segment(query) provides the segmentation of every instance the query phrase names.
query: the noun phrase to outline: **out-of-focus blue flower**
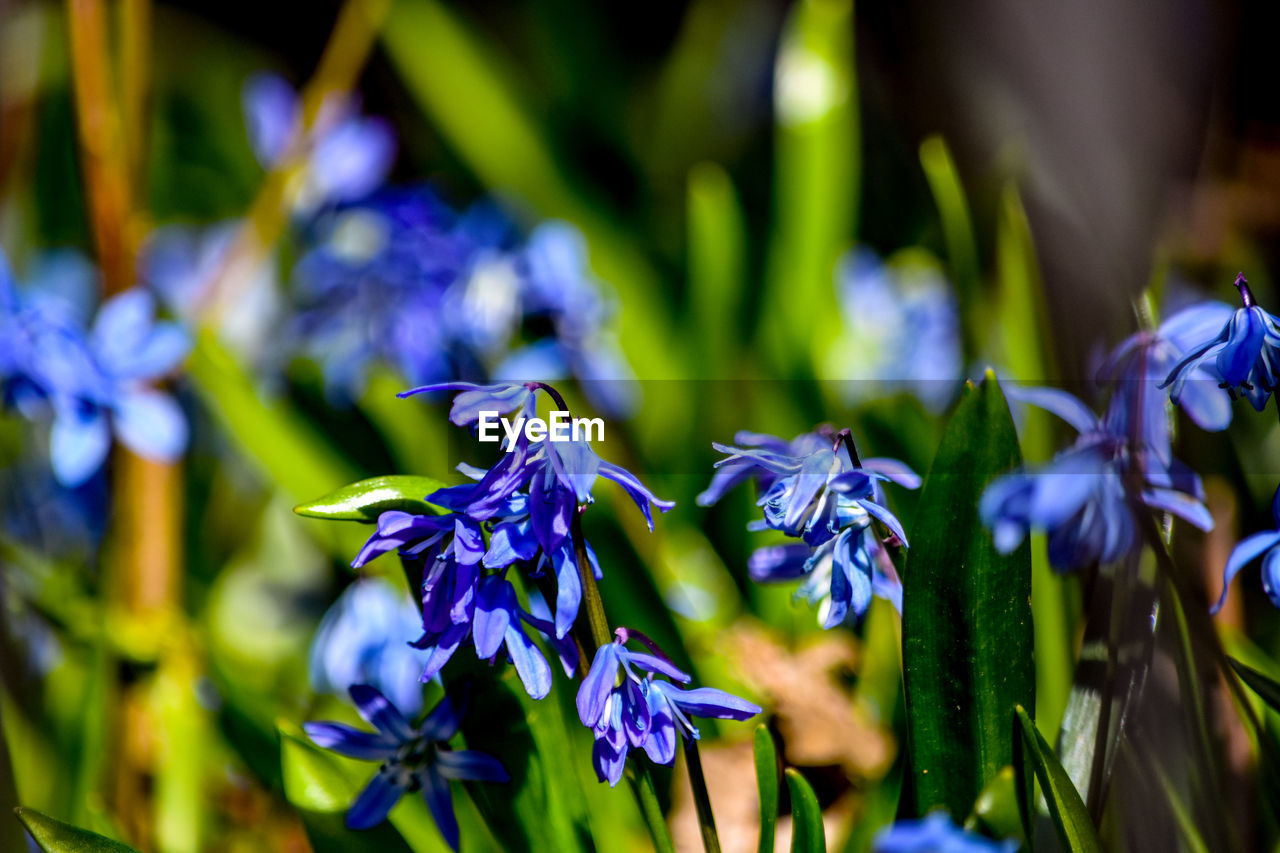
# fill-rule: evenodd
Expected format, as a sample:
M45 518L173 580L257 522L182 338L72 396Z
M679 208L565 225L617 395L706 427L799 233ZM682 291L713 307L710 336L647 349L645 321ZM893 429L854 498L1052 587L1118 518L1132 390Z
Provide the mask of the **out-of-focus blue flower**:
M1047 531L1050 563L1058 569L1076 568L1090 563L1115 561L1134 548L1138 540L1133 505L1135 501L1153 510L1172 513L1203 530L1211 529L1214 521L1203 504L1203 491L1199 477L1173 458L1165 464L1143 438L1148 432L1130 436L1113 432L1117 425L1132 426L1133 415L1110 412L1100 420L1077 398L1061 389L1013 387L1007 389L1008 397L1038 406L1058 416L1079 432L1077 443L1039 471L1009 474L996 479L984 493L978 510L985 524L992 529L997 549L1006 553L1016 548L1031 529ZM1112 398L1111 408L1132 405L1131 395L1119 394ZM1126 480L1140 478L1140 492L1131 498Z
M173 371L189 351L189 338L176 324L156 320L154 302L147 292L135 289L117 295L103 303L91 328L86 332L75 304L57 295L52 284L32 294L18 293L8 280L0 290L0 310L4 311L5 343L0 345L0 358L5 400L30 419L53 414L50 453L53 470L60 484L77 487L99 470L109 451L112 432L128 448L152 460L173 461L185 450L188 424L175 400L150 386L153 381Z
M685 739L697 739L699 735L689 716L744 720L761 712L758 706L720 690L708 688L685 690L654 678L657 673L682 684L690 682L690 677L657 651L652 642L635 632L619 627L614 641L597 648L592 664L579 689L576 700L580 721L594 733L593 761L599 780L615 786L621 778L629 749L642 748L656 763L667 764L674 760L677 730ZM629 650L625 644L635 637L651 647L652 653Z
M903 389L917 396L928 409L939 413L954 397L964 373L957 300L953 290L936 263L918 253L902 253L894 263L885 263L870 249L862 248L847 253L838 264L836 284L844 330L829 359L828 375L849 380L844 386L847 400L857 402Z
M891 481L908 488L918 488L921 479L906 465L893 459L873 459L856 463L850 453L851 440L846 432L823 431L801 435L789 442L773 436L740 432L736 438L747 448L713 444L726 457L716 463L718 471L707 490L698 496L698 503L705 506L721 498L728 489L750 478L757 481L764 518L749 525L749 530L775 529L802 542L762 547L752 554L747 565L750 576L759 583L805 579L797 594L817 605L822 626L832 628L852 616L861 618L875 594L901 607L901 586L887 553L872 529L873 520L882 523L894 543L906 547L906 537L899 520L885 507L880 482Z
M307 735L319 746L353 758L381 762L379 770L348 810L345 823L351 829L366 829L381 823L405 793L420 790L442 836L454 851L459 848L459 833L449 785L450 779L495 782L508 782L509 776L498 760L482 751L450 749L448 742L458 731L464 709L449 696L442 700L417 727L410 724L398 709L378 691L367 684L350 687L350 696L362 718L376 729L371 732L332 722L313 722L303 725Z
M1170 396L1177 403L1182 403L1187 385L1198 370L1217 380L1233 396L1242 395L1259 411L1263 410L1277 384L1277 371L1280 367L1280 320L1257 305L1244 276L1241 272L1234 281L1244 306L1236 310L1213 337L1206 335L1186 351L1182 359L1169 372L1163 385L1172 385Z
M1114 435L1130 436L1139 428L1147 447L1165 467L1172 464L1172 439L1166 393L1160 390L1184 352L1222 327L1233 313L1231 307L1221 302L1201 302L1180 311L1161 324L1156 331L1139 331L1116 347L1099 370L1098 377L1103 383L1112 385L1115 402L1107 410L1107 428ZM1195 424L1208 431L1221 431L1229 425L1232 415L1230 394L1202 364L1188 366L1181 379L1179 404Z
M1014 840L996 841L966 830L954 824L946 812L936 811L920 820L899 821L880 831L873 841L873 853L1014 853L1020 845Z
M306 157L301 185L297 188L296 203L301 212L310 212L328 203L357 200L370 194L383 183L394 161L396 150L395 137L389 125L382 119L359 116L355 99L325 102L308 133L303 133L301 104L297 93L278 74L258 73L249 78L245 85L242 98L251 148L264 168L273 167L294 153Z
M422 622L419 610L410 599L388 582L377 578L361 578L350 584L325 614L310 647L310 675L313 688L323 692L344 693L355 684L369 684L386 696L407 715L414 716L422 710L423 692L419 677L426 664L427 654L411 646L422 634Z
M1273 499L1272 511L1277 530L1253 534L1237 544L1230 554L1224 569L1223 588L1220 597L1213 607L1212 612L1216 613L1225 603L1230 582L1245 566L1262 556L1261 578L1264 591L1275 606L1280 609L1280 488Z

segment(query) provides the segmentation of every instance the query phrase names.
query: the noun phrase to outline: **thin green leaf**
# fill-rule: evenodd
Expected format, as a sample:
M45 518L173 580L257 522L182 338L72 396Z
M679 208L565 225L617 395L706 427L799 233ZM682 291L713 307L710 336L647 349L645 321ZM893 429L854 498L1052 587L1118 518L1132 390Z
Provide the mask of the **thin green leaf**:
M1019 775L1019 790L1029 790L1029 780L1024 779L1026 764L1030 764L1044 794L1052 821L1064 848L1070 853L1101 853L1102 847L1085 805L1062 765L1023 707L1018 705L1015 709L1015 731L1013 740L1016 754L1014 766ZM1024 817L1024 825L1029 824L1032 804L1027 797L1020 801Z
M689 172L687 202L689 305L686 327L691 355L701 367L701 376L718 378L731 376L737 352L732 332L741 320L730 312L742 305L745 280L746 225L743 212L731 179L724 169L713 163L700 163Z
M761 725L756 728L754 735L754 756L760 806L760 831L758 849L761 853L773 853L778 815L779 790L778 785L778 762L775 744L766 726Z
M293 512L302 516L335 520L359 521L369 523L376 522L381 513L394 510L418 514L437 514L439 509L426 501L426 496L443 487L443 483L430 477L411 475L387 475L367 479L352 483L315 500L295 507Z
M766 271L764 323L761 329L773 360L782 367L796 367L805 354L800 342L811 342L810 356L820 364L838 329L840 320L833 277L838 256L854 235L860 189L860 141L852 1L848 0L803 0L792 7L781 37L774 72L774 112L777 122L775 137L774 228Z
M942 136L933 135L920 145L919 155L922 167L938 210L947 252L949 270L964 313L962 329L966 355L971 358L977 355L984 335L977 309L986 301L981 289L980 269L977 246L969 204L954 161Z
M323 813L345 812L359 791L359 787L343 771L336 759L309 743L302 734L291 727L282 726L280 730L281 758L285 795L289 802L300 809Z
M1012 759L1007 720L1015 704L1032 705L1035 696L1030 553L1026 544L1006 556L997 552L991 536L979 520L977 508L982 494L994 477L1019 465L1020 456L1012 418L994 375L990 371L980 387L967 386L957 410L949 422L920 497L905 574L903 630L903 653L911 767L917 810L922 814L941 806L959 819L968 814L981 789Z
M20 807L15 809L15 814L40 848L47 853L137 853L134 848L99 834L56 820L33 809Z
M792 853L826 853L825 834L820 805L812 788L799 772L789 767L785 772L791 796L793 823L793 829L791 849Z
M1228 661L1231 667L1241 679L1247 685L1274 710L1280 711L1280 683L1232 657L1228 657Z

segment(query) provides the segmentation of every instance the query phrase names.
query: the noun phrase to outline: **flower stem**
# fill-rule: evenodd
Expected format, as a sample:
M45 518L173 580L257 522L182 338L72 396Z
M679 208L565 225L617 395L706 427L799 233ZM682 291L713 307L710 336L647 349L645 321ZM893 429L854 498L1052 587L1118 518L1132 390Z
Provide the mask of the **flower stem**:
M721 849L700 756L699 746L697 740L688 740L686 744L685 753L689 777L704 846L706 853L720 853Z
M654 844L656 853L676 853L658 801L652 779L646 767L638 762L632 761L629 766L632 772L628 774L629 780Z
M586 541L582 531L580 511L574 511L571 525L571 533L578 571L582 588L583 603L586 609L591 640L594 646L587 652L593 656L596 649L611 642L612 636L596 582L594 572L586 551Z

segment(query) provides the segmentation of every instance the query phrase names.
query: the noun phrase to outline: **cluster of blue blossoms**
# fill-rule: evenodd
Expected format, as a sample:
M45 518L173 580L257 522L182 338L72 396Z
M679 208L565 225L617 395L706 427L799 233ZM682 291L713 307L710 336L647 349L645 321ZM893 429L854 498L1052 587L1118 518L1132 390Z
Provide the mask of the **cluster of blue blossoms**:
M426 185L395 186L385 183L396 153L395 137L386 122L361 115L352 101L324 105L309 131L302 132L299 96L279 77L262 74L245 85L244 105L251 146L264 167L285 168L297 247L290 273L292 314L282 318L272 262L255 271L243 297L254 302L254 328L223 331L261 359L279 362L298 355L318 362L334 399L358 399L372 367L386 365L414 385L462 379L578 379L591 403L606 414L626 414L636 399L635 379L608 324L613 312L604 285L591 274L584 237L567 222L545 222L525 237L499 207L484 200L458 213ZM143 266L148 281L182 315L203 303L236 248L236 227L226 223L198 231L183 227L162 228L147 245Z
M821 625L828 629L864 615L874 595L890 601L900 610L902 590L888 547L907 547L907 539L899 520L886 506L881 482L890 481L912 490L920 485L920 477L901 461L885 458L859 460L849 431L824 428L786 441L774 436L740 431L735 438L743 447L712 445L726 457L715 464L719 471L696 502L704 507L716 502L730 489L746 480L755 480L764 517L748 526L751 531L776 530L799 543L759 547L748 560L749 575L759 583L805 579L797 594L818 605ZM879 537L872 522L879 522L888 532L887 540Z
M71 487L82 485L103 467L114 435L124 446L145 457L162 461L175 461L184 452L189 432L185 416L173 397L155 388L155 383L174 371L185 358L190 346L188 336L174 323L157 320L155 303L148 293L137 288L106 299L90 324L81 295L51 285L93 275L88 269L67 269L63 262L55 276L63 281L20 289L11 276L5 257L0 253L0 390L5 404L30 420L52 423L49 441L51 466L58 483Z
M674 505L657 497L627 470L600 458L585 440L532 439L522 430L487 471L463 464L458 469L473 482L439 489L425 499L443 511L433 515L388 510L379 515L375 530L351 564L357 569L384 553L396 552L421 591L421 636L411 644L422 654L419 680L432 681L463 645L470 645L480 660L511 662L527 693L536 700L545 697L552 687L552 668L534 638L540 636L555 652L567 676L573 676L585 662L573 635L587 583L602 576L592 545L581 536L577 515L593 502L593 489L599 477L615 482L632 498L653 530L653 507L664 513ZM595 737L593 761L600 780L618 783L630 748L642 748L654 762L671 763L677 733L689 740L699 736L689 716L745 719L760 712L759 707L719 690L679 688L691 679L638 632L618 628L616 640L599 648L584 676L578 699L579 716ZM421 787L425 795L439 797L424 775L430 755L423 752L424 729L396 727L400 740L382 744L365 757L382 758L393 745L400 762L384 764L375 782L379 793L366 793L347 816L350 826L365 826L379 821L403 791ZM418 387L399 396L454 391L449 418L456 426L475 427L481 412L535 416L539 394L546 394L562 412L567 408L556 390L543 382L478 384L449 382ZM332 737L322 728L318 744L356 755L357 741ZM650 646L650 652L629 651L625 644L634 638ZM362 696L383 694L362 683ZM447 839L453 823L439 823ZM522 603L519 587L528 587ZM385 734L386 728L365 714Z
M1280 361L1280 321L1257 305L1242 273L1234 280L1244 306L1234 310L1222 303L1204 302L1178 312L1154 331L1141 331L1121 343L1105 361L1098 377L1113 390L1106 410L1100 419L1081 400L1064 391L1046 388L1012 388L1009 397L1047 409L1079 432L1077 442L1040 470L1014 473L996 480L984 494L979 510L1001 551L1013 550L1031 529L1047 532L1050 562L1062 571L1119 561L1141 546L1139 512L1170 513L1207 532L1213 525L1199 476L1173 456L1170 402L1180 407L1197 426L1210 431L1226 429L1232 418L1231 402L1241 396L1262 412L1277 385L1276 371ZM1235 548L1225 567L1223 601L1229 581L1246 565L1263 554L1263 588L1280 607L1280 533L1263 533L1248 537Z

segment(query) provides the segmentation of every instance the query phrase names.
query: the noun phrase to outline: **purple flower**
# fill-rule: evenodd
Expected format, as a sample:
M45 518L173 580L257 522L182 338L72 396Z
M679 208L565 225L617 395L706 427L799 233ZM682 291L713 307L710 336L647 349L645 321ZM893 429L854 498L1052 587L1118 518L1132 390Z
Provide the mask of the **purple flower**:
M1127 483L1137 477L1142 485L1134 499L1152 510L1172 513L1201 529L1211 529L1214 522L1202 502L1204 496L1199 477L1172 457L1165 464L1142 437L1115 433L1117 426L1133 424L1132 414L1117 414L1114 409L1131 405L1134 399L1122 393L1113 397L1107 416L1100 420L1077 397L1059 389L1009 387L1008 397L1038 406L1062 418L1081 434L1075 444L1038 472L1018 472L995 479L983 495L978 509L984 523L993 531L996 546L1002 553L1014 550L1031 529L1047 531L1051 565L1063 570L1097 562L1113 562L1131 551L1139 540Z
M1280 321L1256 304L1244 275L1240 272L1234 282L1243 303L1213 337L1202 337L1169 372L1163 385L1172 385L1171 396L1175 403L1181 403L1187 383L1199 369L1216 380L1234 397L1241 393L1259 412L1264 409L1277 383L1277 370L1280 366Z
M827 629L864 614L874 594L901 606L901 585L887 552L873 531L872 521L881 523L895 543L906 547L906 535L898 519L885 506L881 483L888 480L908 488L918 488L921 479L905 464L891 459L853 460L847 432L824 431L803 434L790 442L768 435L739 432L737 439L745 448L713 444L726 457L716 463L718 470L709 487L697 499L702 506L714 502L734 486L750 478L757 481L764 518L749 525L750 530L776 529L802 542L762 547L752 554L747 567L751 578L761 583L804 579L797 594L818 606L820 623Z
M331 202L352 201L369 195L384 181L394 161L396 149L394 133L384 120L359 116L353 100L330 101L322 107L312 127L303 135L301 102L297 94L278 74L258 73L249 78L245 85L242 98L250 144L260 163L266 168L274 167L292 153L305 153L307 160L298 200L299 209L309 211Z
M1262 556L1261 578L1264 591L1275 606L1280 609L1280 490L1277 491L1272 504L1273 519L1278 530L1253 534L1238 543L1229 556L1224 569L1223 591L1212 609L1215 614L1225 603L1230 582L1245 566Z
M899 821L880 831L873 841L873 853L1014 853L1020 845L1014 840L996 841L966 830L954 824L949 816L943 811L934 811L921 820Z
M319 746L353 758L382 762L378 771L347 812L346 823L352 829L367 829L380 823L406 792L420 791L445 841L456 851L459 846L459 833L449 785L449 779L495 782L508 782L509 776L498 760L487 754L471 750L452 750L447 743L458 730L464 708L447 696L416 726L411 725L394 705L374 688L364 684L350 687L350 695L362 718L376 729L373 733L333 722L314 722L303 725L307 735Z
M577 694L577 704L580 720L594 734L593 761L599 780L615 786L621 777L629 749L643 748L656 763L667 764L674 759L676 734L695 741L699 735L689 716L744 720L761 712L758 706L720 690L708 688L684 690L667 681L658 681L654 675L662 675L682 684L690 681L690 676L676 667L652 643L637 632L619 627L614 641L599 648ZM626 642L632 638L641 640L652 652L637 652L626 648Z

